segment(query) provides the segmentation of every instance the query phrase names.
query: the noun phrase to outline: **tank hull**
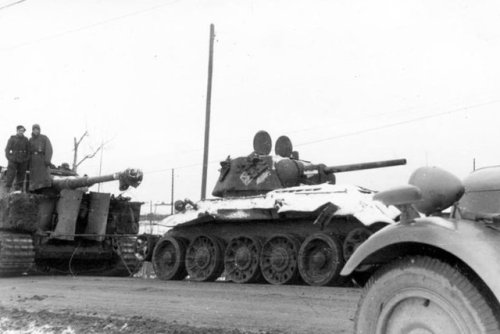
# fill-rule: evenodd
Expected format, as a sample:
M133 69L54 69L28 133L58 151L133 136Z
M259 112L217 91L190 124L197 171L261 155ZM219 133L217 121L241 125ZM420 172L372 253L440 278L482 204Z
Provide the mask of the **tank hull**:
M91 243L87 242L75 244L73 243L63 244L50 242L39 244L35 241L35 250L34 265L29 273L36 274L62 274L83 275L106 276L131 276L137 272L142 264L135 256L135 237L120 236L112 238L107 238L102 242L95 242Z
M293 235L300 239L304 239L311 234L321 232L328 234L334 234L344 239L347 234L354 228L361 228L366 227L355 219L348 217L344 219L335 219L325 229L314 223L316 217L310 216L311 217L269 220L229 221L215 221L206 223L183 226L178 226L166 233L176 237L181 237L191 241L198 235L207 234L211 234L215 235L227 244L232 238L237 237L243 234L254 237L260 238L265 240L275 234L280 234L285 233Z
M129 276L138 271L142 263L135 255L135 247L141 203L112 197L108 194L98 193L85 194L77 190L69 190L69 194L64 192L58 197L20 193L8 194L0 200L0 276L18 276L28 274L73 274Z
M0 249L0 277L9 277L30 274L49 274L53 275L60 274L110 276L131 276L137 272L143 263L136 258L135 249L136 237L128 237L122 236L106 239L104 243L84 244L71 244L49 243L39 244L36 240L40 238L31 234L7 231L1 231L0 236L0 241L2 245Z

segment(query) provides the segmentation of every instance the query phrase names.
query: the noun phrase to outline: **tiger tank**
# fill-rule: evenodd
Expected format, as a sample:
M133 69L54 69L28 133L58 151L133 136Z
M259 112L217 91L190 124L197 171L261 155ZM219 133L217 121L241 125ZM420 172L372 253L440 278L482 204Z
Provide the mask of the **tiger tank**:
M253 140L254 151L249 155L221 161L220 174L212 193L215 198L194 202L187 199L175 203L176 214L166 218L162 223L172 228L156 244L152 252L152 262L157 278L164 280L181 280L187 277L195 281L212 281L221 278L238 283L267 282L275 285L302 283L318 286L345 284L346 279L339 274L344 264L358 246L376 231L389 224L393 224L400 213L397 209L372 200L373 191L355 185L336 185L335 173L401 165L406 163L405 159L382 161L336 166L328 166L299 159L298 152L294 151L291 141L287 136L280 136L275 143L275 155L270 155L272 144L271 136L265 131L258 131Z
M5 186L5 170L1 173L0 182L0 277L33 274L56 274L61 273L124 276L130 275L138 270L141 263L136 258L136 238L139 228L139 218L142 202L135 202L126 197L97 192L89 192L88 187L100 183L118 180L120 191L126 191L130 186L136 187L142 182L143 174L139 169L128 169L121 172L100 176L79 176L67 168L50 168L51 185L36 193L22 191L8 192Z

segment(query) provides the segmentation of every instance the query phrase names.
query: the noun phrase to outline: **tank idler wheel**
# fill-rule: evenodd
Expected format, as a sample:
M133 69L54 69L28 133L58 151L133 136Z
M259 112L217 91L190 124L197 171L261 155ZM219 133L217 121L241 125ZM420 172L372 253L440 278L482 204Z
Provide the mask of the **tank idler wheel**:
M221 241L214 237L206 235L202 235L195 238L190 244L187 249L185 262L188 275L191 280L198 281L215 281L222 273L224 268L223 255L223 244Z
M358 247L371 236L372 232L367 228L363 227L355 228L348 233L344 241L343 246L343 250L344 260L347 261Z
M317 286L340 285L344 281L342 276L340 276L340 272L344 264L341 242L334 236L330 236L324 233L316 233L306 238L300 248L298 259L298 266L301 277L309 285Z
M293 283L299 278L299 273L297 259L300 246L299 240L294 236L286 234L281 234L270 237L263 245L260 260L260 266L263 277L269 283L277 285Z
M187 272L185 266L186 245L187 241L181 238L170 236L165 236L157 242L152 255L152 261L153 267L158 278L162 280L182 280L187 276Z
M239 236L241 237L236 237L231 240L225 250L224 262L226 271L229 279L237 283L250 283L258 281L261 276L259 265L259 261L261 252L261 244L258 239L248 236Z
M388 264L375 273L364 289L358 307L355 323L355 333L393 334L398 333L452 333L457 334L476 333L491 334L500 332L500 326L498 315L499 304L489 290L485 290L455 267L434 258L419 256L411 256Z

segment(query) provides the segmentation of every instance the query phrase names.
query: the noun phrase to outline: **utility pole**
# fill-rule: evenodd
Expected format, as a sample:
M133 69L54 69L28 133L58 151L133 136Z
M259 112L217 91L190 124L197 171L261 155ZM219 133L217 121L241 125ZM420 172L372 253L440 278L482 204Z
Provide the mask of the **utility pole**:
M214 31L214 24L211 24L210 27L209 52L208 75L207 89L206 106L205 130L204 143L204 153L203 160L202 177L201 198L203 201L206 197L206 189L207 175L208 159L209 141L210 119L211 99L212 83L213 61L213 47L215 34Z

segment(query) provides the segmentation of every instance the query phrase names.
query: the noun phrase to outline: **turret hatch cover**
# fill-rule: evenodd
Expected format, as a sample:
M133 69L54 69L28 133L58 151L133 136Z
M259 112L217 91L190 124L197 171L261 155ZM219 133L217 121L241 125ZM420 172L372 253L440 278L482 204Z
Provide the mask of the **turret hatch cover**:
M291 141L289 137L285 136L280 136L277 140L275 144L275 153L280 156L282 157L289 158L292 154L293 150L293 146Z
M254 137L253 144L254 152L260 155L267 155L271 152L272 146L272 141L271 137L267 131L261 130L262 131L258 131Z

